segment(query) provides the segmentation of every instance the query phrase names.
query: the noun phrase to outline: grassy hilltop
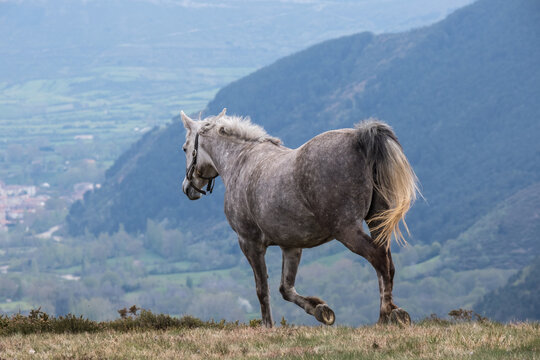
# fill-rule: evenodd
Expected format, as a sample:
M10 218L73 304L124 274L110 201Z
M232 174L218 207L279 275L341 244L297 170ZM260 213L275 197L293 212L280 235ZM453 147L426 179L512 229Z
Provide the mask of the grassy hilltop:
M290 325L283 318L279 327L268 329L261 327L261 320L253 320L248 324L206 321L189 316L177 318L162 314L157 314L134 307L119 310L121 318L112 321L98 322L70 315L63 317L52 317L38 309L31 311L28 316L17 314L10 317L0 316L0 359L11 358L110 359L166 358L177 359L245 358L314 359L452 359L458 358L475 359L540 359L540 323L519 323L503 324L490 321L470 311L460 309L449 312L452 320L444 320L434 315L410 326L385 325L363 326L358 328L338 326L334 327L319 326L311 327Z
M117 332L110 330L95 333L12 335L0 339L0 358L35 359L45 358L78 359L146 359L150 358L171 359L211 359L215 358L254 359L260 358L271 359L449 359L461 358L468 359L540 359L540 329L538 325L525 323L504 325L496 324L463 323L448 325L428 322L406 328L394 326L366 326L358 328L340 327L282 327L270 329L241 326L225 329L206 328Z

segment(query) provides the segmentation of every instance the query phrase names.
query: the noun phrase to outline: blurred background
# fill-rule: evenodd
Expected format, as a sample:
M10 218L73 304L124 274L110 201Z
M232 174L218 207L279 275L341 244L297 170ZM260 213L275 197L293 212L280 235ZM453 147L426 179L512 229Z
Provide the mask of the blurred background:
M393 126L421 182L425 199L417 202L407 217L412 234L407 248L393 246L396 269L394 299L416 319L464 307L500 321L540 319L540 283L534 275L540 271L540 66L540 3L534 0L410 0L292 0L228 1L123 0L0 0L0 263L0 315L39 308L53 315L80 314L95 320L116 319L118 309L135 304L155 312L242 321L260 317L252 273L223 214L223 184L218 180L214 194L192 203L180 191L186 163L180 149L185 134L178 117L180 109L195 116L214 115L227 106L229 114L248 116L290 147L297 147L322 131L349 126L369 116L378 117ZM300 294L320 296L335 310L338 324L355 325L371 323L378 319L379 300L376 274L367 261L334 242L304 252L296 287ZM298 324L315 324L315 320L278 293L282 257L278 248L267 253L274 318Z

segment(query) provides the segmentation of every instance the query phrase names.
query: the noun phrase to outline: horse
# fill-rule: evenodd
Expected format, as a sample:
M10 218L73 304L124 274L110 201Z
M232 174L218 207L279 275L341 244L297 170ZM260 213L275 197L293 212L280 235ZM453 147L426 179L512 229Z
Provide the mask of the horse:
M380 121L371 119L358 123L355 128L334 130L322 133L295 149L286 148L278 138L268 135L262 127L252 123L249 118L227 115L225 109L218 115L195 121L181 111L181 118L186 131L186 138L182 148L186 155L186 175L182 184L183 193L191 200L196 200L211 192L216 177L221 175L225 188L224 211L231 227L238 236L239 245L253 270L263 325L273 327L265 254L268 246L279 246L282 251L282 272L279 290L285 300L295 303L323 324L332 325L336 319L333 311L321 298L299 295L294 288L295 280L303 249L315 247L335 239L343 244L351 251L367 259L377 272L380 296L379 323L411 324L409 313L394 304L392 293L395 270L390 249L391 238L407 243L400 229L400 221L408 232L404 217L419 192L417 178L405 155L391 127ZM370 236L363 229L364 220L368 227Z

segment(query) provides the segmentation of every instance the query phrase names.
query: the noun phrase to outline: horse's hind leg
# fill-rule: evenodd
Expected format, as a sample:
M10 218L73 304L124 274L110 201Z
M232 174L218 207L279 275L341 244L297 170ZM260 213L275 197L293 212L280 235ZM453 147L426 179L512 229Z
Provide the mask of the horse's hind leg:
M360 223L356 225L342 230L337 239L353 252L366 258L375 269L378 277L380 296L380 310L379 323L387 323L391 321L404 324L410 324L410 318L406 311L399 308L394 304L392 295L393 281L395 270L392 259L390 249L383 245L378 247L373 242L372 238L363 231Z
M270 297L268 283L268 277L265 259L266 247L256 242L247 241L239 237L239 243L242 250L252 268L254 275L256 286L256 292L260 303L262 319L264 325L269 328L273 327L273 323L270 305Z
M281 279L280 292L285 300L293 302L304 309L309 314L313 315L319 321L327 325L331 325L335 322L335 317L334 313L323 300L316 297L305 297L298 294L294 288L295 280L302 253L302 249L298 248L282 248L283 259L282 268L282 275Z

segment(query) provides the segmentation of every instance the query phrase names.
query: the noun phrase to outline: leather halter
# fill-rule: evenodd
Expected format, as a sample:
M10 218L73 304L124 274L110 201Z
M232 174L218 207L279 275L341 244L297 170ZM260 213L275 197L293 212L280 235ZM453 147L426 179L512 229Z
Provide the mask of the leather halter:
M206 196L207 192L212 193L215 183L215 179L219 174L213 177L206 177L202 175L196 167L197 166L198 150L199 137L199 133L197 133L195 138L195 142L193 151L191 164L189 166L186 171L186 178L189 182L189 184L193 189L202 194ZM208 180L206 191L203 190L194 185L193 181L193 176L196 170L198 177L202 179Z

